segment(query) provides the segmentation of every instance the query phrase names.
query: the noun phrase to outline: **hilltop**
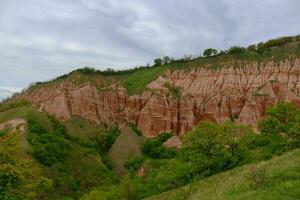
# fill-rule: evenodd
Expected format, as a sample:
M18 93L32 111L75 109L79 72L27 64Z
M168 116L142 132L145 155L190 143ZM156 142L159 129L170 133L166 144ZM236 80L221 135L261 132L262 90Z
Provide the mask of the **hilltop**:
M257 122L264 117L266 108L273 105L280 101L290 102L296 106L300 106L299 93L299 82L300 56L299 36L293 37L284 37L256 45L252 45L247 48L239 47L233 47L220 53L194 59L188 58L176 60L168 59L160 59L153 67L144 67L123 71L101 71L89 68L79 69L49 82L38 83L19 95L14 99L25 99L31 102L40 109L45 111L62 120L70 119L71 115L77 115L97 124L104 123L108 125L132 123L136 125L145 137L154 137L163 132L172 132L177 135L181 135L192 129L194 125L203 120L208 120L220 123L229 120L239 123L245 123L250 124L255 128Z

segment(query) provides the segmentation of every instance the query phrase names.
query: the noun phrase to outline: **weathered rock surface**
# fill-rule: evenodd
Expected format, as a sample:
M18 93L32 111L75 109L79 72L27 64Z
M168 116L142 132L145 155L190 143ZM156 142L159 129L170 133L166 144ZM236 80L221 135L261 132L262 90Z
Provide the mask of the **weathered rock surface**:
M96 87L91 83L81 84L75 84L69 81L64 81L57 84L46 85L33 90L28 90L17 98L25 98L37 105L40 109L48 112L63 120L69 118L73 115L77 115L97 123L103 122L108 124L121 123L127 121L135 122L144 135L148 137L154 137L159 133L165 131L173 131L175 134L180 135L188 131L197 123L202 120L208 120L216 122L223 122L227 120L232 120L238 123L244 123L249 124L255 127L257 121L264 117L266 108L275 104L279 101L285 101L290 102L300 108L300 84L299 80L300 68L300 59L287 60L277 63L270 62L263 64L259 64L255 62L246 62L242 63L237 67L227 67L215 70L211 70L203 68L196 68L189 71L180 70L172 71L167 71L164 75L149 83L147 86L152 92L146 91L139 95L129 96L124 88L119 88L112 91L98 91ZM180 89L181 96L180 99L173 97L169 89L165 87L166 83Z

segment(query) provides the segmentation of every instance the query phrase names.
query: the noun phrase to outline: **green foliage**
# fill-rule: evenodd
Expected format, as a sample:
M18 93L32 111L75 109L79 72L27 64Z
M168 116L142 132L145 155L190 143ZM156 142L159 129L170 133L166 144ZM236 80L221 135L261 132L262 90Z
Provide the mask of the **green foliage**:
M124 166L127 170L132 172L135 171L140 168L140 167L145 160L145 158L141 157L131 156L128 158L127 159L124 164Z
M117 138L119 136L120 132L119 128L116 125L115 127L108 131L102 132L101 133L99 132L91 136L90 137L91 140L97 143L97 147L98 151L101 155L103 155L108 152L111 147L112 146L114 142Z
M247 51L256 51L257 49L257 48L256 44L252 44L254 45L250 45L247 47Z
M247 127L234 125L234 124L229 122L224 124L219 125L214 123L208 122L201 122L196 126L194 127L192 131L183 138L183 145L181 151L184 160L188 162L196 163L199 172L206 174L214 173L225 170L230 169L238 165L244 158L244 148L239 142L240 138L242 138L249 134L251 134L251 130Z
M270 117L267 117L267 118L260 122L259 124L259 128L262 134L277 134L281 132L282 128L280 121L278 119Z
M96 195L106 195L108 199L141 199L186 185L198 179L203 179L214 174L228 170L238 166L270 159L275 155L278 156L291 149L299 147L299 143L296 139L292 139L281 134L282 133L274 130L272 125L264 126L267 133L261 134L257 134L252 131L250 127L236 124L229 122L219 124L208 122L200 122L191 132L183 136L183 144L181 149L170 159L168 156L164 156L164 150L161 150L163 142L167 140L170 136L169 134L163 134L156 138L146 140L142 146L143 153L149 157L144 161L130 157L126 162L126 166L129 172L126 176L121 178L120 184L109 187L96 189L84 198L87 199L97 199ZM290 104L282 105L278 104L277 107L268 109L268 117L275 116L280 123L280 128L283 124L288 125L289 121L295 123L295 119L298 114ZM269 187L269 179L267 174L260 167L255 170L250 170L249 179L246 185L254 190ZM133 172L142 166L145 171L145 177L136 177ZM192 190L184 189L184 195L176 195L176 198L183 199L191 194ZM289 128L291 134L292 130L296 134L298 127L294 125ZM290 114L289 119L281 118L282 114ZM274 134L267 131L271 129Z
M262 166L258 167L254 166L250 168L250 171L248 175L250 180L250 187L252 187L256 189L265 187L267 184L268 180L268 176L267 171L265 167L266 166Z
M159 66L163 64L163 60L161 58L158 58L154 59L154 64L155 66Z
M17 157L17 148L18 142L16 134L10 134L6 137L1 139L0 144L0 199L6 200L15 199L39 199L43 197L43 192L50 189L52 186L52 181L42 176L35 166L33 165L31 160L27 159L21 159Z
M266 119L265 119L260 122L259 123L259 127L260 131L264 134L275 134L284 133L288 135L290 137L294 139L299 141L300 137L300 125L299 127L300 119L300 114L296 107L289 103L279 102L276 106L272 108L268 108L266 112L267 115Z
M262 162L254 165L252 164L230 170L201 180L195 181L186 186L150 197L146 200L166 200L181 199L179 200L188 199L203 199L207 200L214 199L235 200L240 199L266 199L279 200L286 199L291 200L298 199L300 192L300 183L299 179L300 175L300 150L294 150L294 151L272 159L271 160ZM253 171L254 179L249 176L253 168L257 169Z
M228 54L241 54L246 53L246 49L244 47L234 46L232 47L228 50Z
M212 56L216 56L218 53L218 51L217 50L212 48L207 48L209 49L205 49L203 52L203 56L208 57Z
M176 153L174 149L167 149L167 148L163 146L163 143L172 136L171 134L167 133L162 133L156 138L151 139L147 139L143 144L141 148L143 153L148 156L152 158L170 158L174 157Z
M47 166L51 166L57 162L63 162L68 154L68 150L67 148L68 144L63 140L63 134L65 134L65 128L52 118L51 119L53 126L53 132L49 132L37 118L32 112L27 118L28 128L28 142L32 145L32 149L31 153L39 162Z
M27 106L29 105L29 102L24 100L20 100L18 101L12 101L1 103L0 104L0 112L2 112L15 108Z
M1 130L0 131L0 137L2 137L6 135L7 135L10 130L11 129L6 129L8 128Z

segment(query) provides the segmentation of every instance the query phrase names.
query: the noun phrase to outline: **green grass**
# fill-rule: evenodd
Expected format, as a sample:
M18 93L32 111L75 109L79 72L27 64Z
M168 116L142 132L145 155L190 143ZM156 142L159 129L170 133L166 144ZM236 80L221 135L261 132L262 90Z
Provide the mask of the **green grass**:
M252 200L252 199L269 200L294 200L300 198L300 150L295 150L278 157L276 157L268 161L261 162L257 164L253 164L240 167L234 169L190 184L182 188L170 191L157 196L150 197L149 200L181 200L185 199L198 200L198 199L205 200L243 200L247 199ZM252 187L253 182L249 175L254 166L258 168L264 167L266 170L266 184L259 187Z
M10 130L11 129L4 128L6 129L0 130L0 137L2 137L8 134Z
M163 74L167 68L164 66L160 66L156 67L153 67L139 70L136 72L127 76L125 81L124 82L124 86L126 87L127 91L130 95L142 92L145 88L145 86L153 80L157 78L158 76Z

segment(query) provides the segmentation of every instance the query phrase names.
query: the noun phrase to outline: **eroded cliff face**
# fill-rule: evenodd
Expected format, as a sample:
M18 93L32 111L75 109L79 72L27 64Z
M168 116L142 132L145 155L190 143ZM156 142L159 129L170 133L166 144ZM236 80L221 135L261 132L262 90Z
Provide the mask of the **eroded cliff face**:
M80 84L75 84L68 80L57 84L46 85L33 90L28 90L17 98L25 98L37 105L40 109L48 112L63 120L68 119L73 115L77 115L97 123L105 123L109 124L131 122L135 123L145 136L152 137L164 131L171 131L179 135L183 134L188 131L197 123L202 120L208 120L216 122L223 122L227 120L232 120L238 123L250 124L255 128L257 121L264 117L266 108L275 104L279 101L290 102L300 108L300 84L299 80L300 70L300 59L287 60L277 63L269 62L262 65L255 62L246 62L234 67L230 66L212 70L199 67L188 71L181 70L169 71L147 85L148 90L139 95L129 96L124 88L112 86L112 91L99 91L92 83ZM166 87L166 83L180 90L180 97L175 98L170 87Z

